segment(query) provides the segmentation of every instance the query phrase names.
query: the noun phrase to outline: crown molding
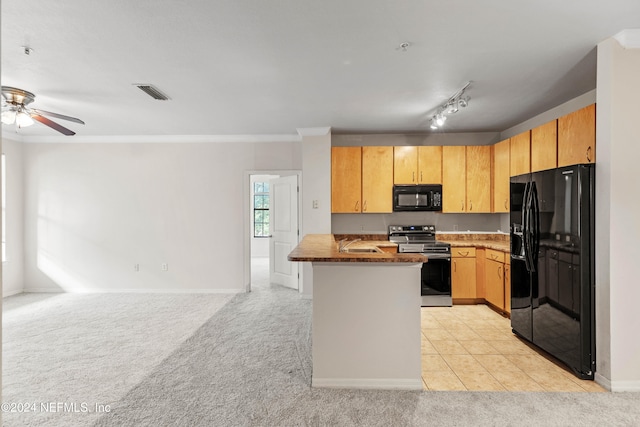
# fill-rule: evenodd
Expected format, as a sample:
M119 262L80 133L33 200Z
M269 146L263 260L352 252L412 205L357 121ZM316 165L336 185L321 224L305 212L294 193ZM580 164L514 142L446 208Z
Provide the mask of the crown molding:
M303 137L310 136L324 136L330 134L331 130L331 127L315 127L311 128L298 128L296 129L299 135Z
M627 29L620 32L613 36L614 40L615 38L621 46L627 49L636 49L640 48L640 29Z
M92 135L85 136L77 134L71 137L62 135L42 136L28 136L22 135L16 140L25 143L259 143L282 142L301 142L301 136L289 134L261 135ZM3 131L3 139L6 135Z

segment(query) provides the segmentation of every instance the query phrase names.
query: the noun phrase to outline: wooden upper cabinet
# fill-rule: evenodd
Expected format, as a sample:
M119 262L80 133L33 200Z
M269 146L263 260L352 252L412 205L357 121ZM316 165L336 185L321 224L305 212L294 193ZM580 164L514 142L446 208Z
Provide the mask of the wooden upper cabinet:
M397 146L393 148L394 154L394 184L442 184L442 146Z
M393 206L393 181L394 151L392 146L367 146L362 148L362 212L367 213L391 213Z
M493 176L492 186L493 190L493 212L510 212L509 200L510 196L510 140L506 139L496 144L492 147L493 151L493 166L492 170Z
M442 184L442 146L418 146L418 171L417 173L418 183L423 184Z
M362 188L362 147L332 147L331 164L332 164L331 179L332 184L331 191L332 196L331 209L332 213L354 213L361 212L362 206L361 200Z
M486 213L491 212L491 146L486 145L484 146L466 146L466 211L470 213Z
M513 176L520 175L531 172L531 131L529 130L515 136L511 137L511 156L510 160L511 162L510 175Z
M557 168L557 120L553 120L543 125L537 127L531 130L531 172Z
M393 180L394 184L417 184L418 156L418 147L412 146L397 146L393 148L393 159L394 163L393 174Z
M595 103L559 118L558 121L558 167L579 164L595 162L595 134L596 108Z
M444 146L442 149L442 175L443 197L443 212L465 212L466 187L466 153L465 146Z

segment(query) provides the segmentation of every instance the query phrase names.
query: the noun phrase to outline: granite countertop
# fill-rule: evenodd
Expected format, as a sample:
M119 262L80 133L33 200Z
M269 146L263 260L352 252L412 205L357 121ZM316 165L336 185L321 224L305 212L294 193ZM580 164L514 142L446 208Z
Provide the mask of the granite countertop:
M490 249L510 253L510 238L509 234L501 233L437 233L437 240L448 243L453 247L470 247Z
M510 245L509 241L506 242L490 240L452 240L445 240L437 239L450 244L452 248L457 247L471 247L480 248L491 249L504 252L510 252Z
M376 253L359 253L339 252L338 247L338 242L332 234L312 234L310 235L305 235L301 241L288 256L288 261L305 262L364 262L387 263L422 263L427 262L427 257L420 254ZM386 240L360 240L349 245L349 249L368 249L378 247L395 247L395 244ZM353 241L352 237L347 241Z

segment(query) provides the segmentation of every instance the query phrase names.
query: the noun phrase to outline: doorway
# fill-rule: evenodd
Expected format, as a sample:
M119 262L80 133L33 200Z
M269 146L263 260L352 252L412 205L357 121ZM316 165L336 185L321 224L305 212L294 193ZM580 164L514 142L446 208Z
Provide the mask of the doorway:
M273 285L282 285L299 290L298 265L289 261L285 258L299 240L298 231L301 217L300 200L298 189L301 171L253 171L247 173L245 180L248 196L245 241L245 286L247 292L267 289ZM279 216L275 209L278 205ZM288 229L294 227L293 231Z

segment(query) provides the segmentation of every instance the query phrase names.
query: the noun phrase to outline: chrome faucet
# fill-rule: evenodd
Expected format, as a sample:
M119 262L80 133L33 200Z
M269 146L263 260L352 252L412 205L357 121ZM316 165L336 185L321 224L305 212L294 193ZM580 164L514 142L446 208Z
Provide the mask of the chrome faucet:
M359 238L351 241L345 244L344 242L348 241L347 240L346 238L339 241L339 252L346 252L347 248L352 244L358 241L363 240Z

